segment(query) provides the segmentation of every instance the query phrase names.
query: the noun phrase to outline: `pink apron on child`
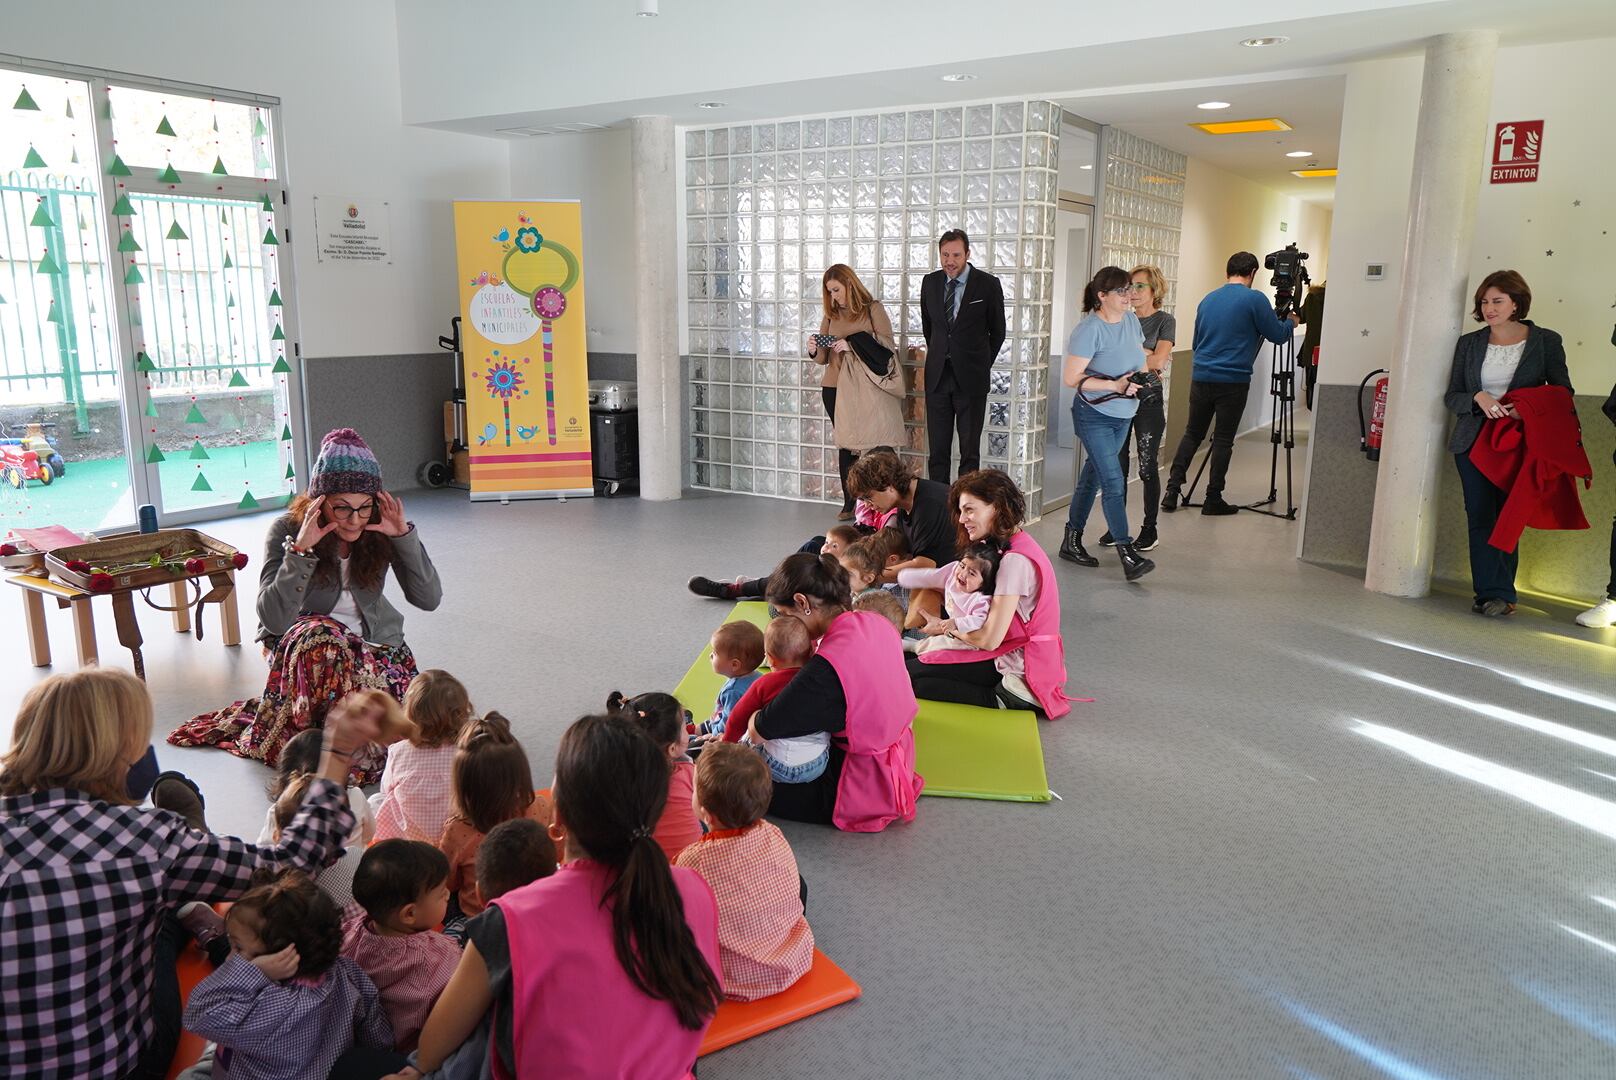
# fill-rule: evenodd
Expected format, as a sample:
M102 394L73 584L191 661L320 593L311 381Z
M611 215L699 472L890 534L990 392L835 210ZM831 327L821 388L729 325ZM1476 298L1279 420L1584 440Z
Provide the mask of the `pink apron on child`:
M612 872L590 860L575 860L560 867L554 875L507 893L492 902L504 915L512 963L513 1047L517 1077L543 1076L556 1080L610 1077L622 1080L663 1080L689 1076L707 1026L694 1031L681 1026L671 1003L651 998L634 986L615 953L611 910L600 904ZM715 896L702 877L693 870L675 867L670 869L684 904L684 916L707 963L716 974L720 969Z
M839 678L847 704L844 732L834 737L846 749L832 822L843 831L879 832L895 820L912 821L924 779L915 773L913 722L918 708L905 666L900 641L890 621L874 612L851 611L835 617L820 642L817 654L828 660Z
M1059 587L1050 560L1039 544L1024 531L1019 531L1012 537L1009 550L1027 557L1035 565L1038 582L1038 598L1029 620L1023 620L1018 611L999 647L993 650L945 650L929 651L920 655L921 662L928 664L974 662L997 657L1019 648L1023 650L1025 681L1049 719L1061 718L1071 710L1064 688L1067 676L1060 627Z

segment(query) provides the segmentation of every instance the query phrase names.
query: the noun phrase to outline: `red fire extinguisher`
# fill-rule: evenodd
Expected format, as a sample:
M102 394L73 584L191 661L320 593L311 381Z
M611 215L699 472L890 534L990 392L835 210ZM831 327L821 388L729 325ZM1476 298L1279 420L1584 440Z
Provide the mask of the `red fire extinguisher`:
M1358 399L1358 413L1360 424L1360 448L1369 460L1379 462L1388 396L1389 382L1387 369L1376 369L1366 375L1360 384ZM1375 383L1373 404L1370 416L1366 421L1363 405L1363 392L1370 380L1377 376L1381 376Z

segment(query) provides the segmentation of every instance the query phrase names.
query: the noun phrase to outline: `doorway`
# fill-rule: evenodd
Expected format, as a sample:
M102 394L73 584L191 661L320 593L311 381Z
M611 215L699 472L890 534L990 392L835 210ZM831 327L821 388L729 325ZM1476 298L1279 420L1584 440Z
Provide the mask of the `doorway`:
M1057 207L1052 325L1057 332L1052 338L1049 362L1049 386L1044 475L1045 509L1069 504L1080 463L1080 448L1073 429L1072 412L1074 390L1062 384L1062 370L1066 344L1081 315L1081 291L1092 275L1095 208L1063 197Z

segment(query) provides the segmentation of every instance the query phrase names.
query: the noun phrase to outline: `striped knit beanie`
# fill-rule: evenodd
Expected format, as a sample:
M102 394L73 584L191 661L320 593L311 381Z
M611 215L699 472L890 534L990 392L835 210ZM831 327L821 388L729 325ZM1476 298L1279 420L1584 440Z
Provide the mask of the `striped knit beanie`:
M315 496L341 493L358 494L376 494L382 490L381 472L378 460L359 434L351 428L338 428L323 437L320 452L312 470L308 493Z

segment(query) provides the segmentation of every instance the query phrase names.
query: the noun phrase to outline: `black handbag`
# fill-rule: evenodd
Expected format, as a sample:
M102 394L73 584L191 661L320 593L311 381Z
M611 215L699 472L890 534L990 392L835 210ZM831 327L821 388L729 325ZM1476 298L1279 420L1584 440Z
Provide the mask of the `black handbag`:
M850 348L866 366L876 379L885 379L891 376L893 351L882 345L872 333L861 331L849 335L846 339Z

